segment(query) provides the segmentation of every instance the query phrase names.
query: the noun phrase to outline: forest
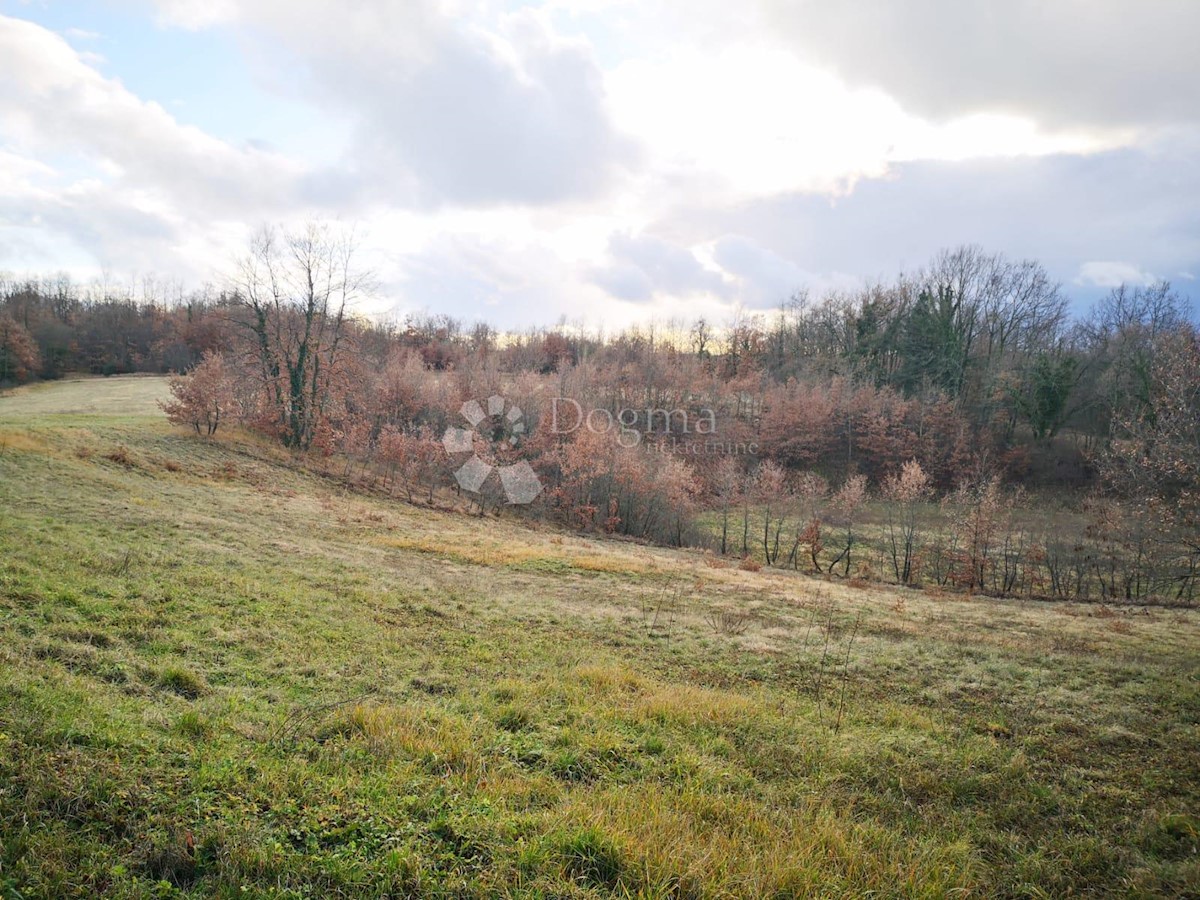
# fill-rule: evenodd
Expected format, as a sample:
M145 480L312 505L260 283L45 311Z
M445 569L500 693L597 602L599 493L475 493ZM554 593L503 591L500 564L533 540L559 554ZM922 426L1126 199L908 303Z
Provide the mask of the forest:
M357 307L376 287L355 262L352 243L330 226L312 224L295 232L262 231L227 284L188 292L147 279L135 286L77 285L67 277L0 277L0 385L74 374L174 373L168 418L207 436L235 426L268 436L304 461L361 488L424 504L454 502L477 513L547 518L567 527L669 545L706 548L711 565L778 566L847 579L1014 596L1192 604L1200 582L1200 343L1188 299L1168 283L1121 285L1080 315L1042 265L965 246L942 251L923 268L849 292L797 292L772 311L739 311L727 321L662 322L607 334L564 323L514 334L430 312L393 323L362 315ZM453 475L472 451L500 464L520 458L531 465L543 490L529 505L509 505L496 473L468 492ZM523 413L519 434L495 414L462 453L448 453L441 437L462 423L463 404L498 396ZM572 402L579 428L549 427L555 399Z

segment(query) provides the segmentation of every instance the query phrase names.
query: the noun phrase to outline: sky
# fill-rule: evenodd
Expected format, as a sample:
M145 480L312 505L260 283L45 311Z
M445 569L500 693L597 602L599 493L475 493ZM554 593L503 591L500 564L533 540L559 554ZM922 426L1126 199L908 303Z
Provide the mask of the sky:
M802 287L818 295L915 270L943 248L972 243L1016 259L1039 259L1079 308L1118 284L1170 280L1184 295L1200 294L1200 4L1191 0L700 0L548 0L532 3L444 0L91 0L0 0L0 271L221 286L257 228L330 218L353 230L380 288L361 311L386 317L433 311L509 329L569 322L595 328L706 317L714 323L773 308Z

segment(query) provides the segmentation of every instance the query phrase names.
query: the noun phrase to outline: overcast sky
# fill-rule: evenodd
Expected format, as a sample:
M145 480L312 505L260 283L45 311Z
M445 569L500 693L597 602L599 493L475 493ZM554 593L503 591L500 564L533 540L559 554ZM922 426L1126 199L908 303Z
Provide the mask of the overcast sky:
M0 0L0 269L20 273L66 269L79 278L144 276L218 282L257 225L332 216L355 225L382 284L376 312L435 311L512 328L567 319L616 327L640 320L703 315L724 322L736 308L769 309L798 288L840 287L918 267L942 247L971 242L1014 257L1039 258L1081 305L1120 281L1170 280L1187 295L1200 291L1200 3L1193 0L678 0L549 0L543 3L272 0Z

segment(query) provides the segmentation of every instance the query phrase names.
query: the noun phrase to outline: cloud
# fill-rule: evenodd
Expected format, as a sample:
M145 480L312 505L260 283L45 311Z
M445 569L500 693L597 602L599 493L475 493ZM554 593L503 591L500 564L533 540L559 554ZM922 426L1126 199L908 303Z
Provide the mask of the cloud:
M158 22L162 25L171 25L196 30L233 22L239 18L237 0L156 0Z
M599 196L637 157L636 143L616 131L609 120L601 74L586 42L559 37L535 12L518 12L495 17L469 16L427 0L403 3L372 0L336 7L312 0L267 1L226 7L213 21L237 23L251 55L273 59L275 69L296 73L289 88L347 124L352 134L345 168L358 174L360 195L403 205L545 204ZM177 1L160 4L161 15L190 27L205 21L197 4Z
M592 275L592 281L604 289L608 294L619 299L634 302L639 302L652 300L655 288L653 282L641 268L632 263L616 261L607 266L598 267Z
M168 28L211 29L207 35L145 33L244 55L246 72L231 66L218 103L203 91L205 59L181 59L180 77L154 86L210 128L266 138L235 145L182 122L125 86L146 82L137 40L104 43L112 58L101 71L60 35L31 22L0 18L0 223L3 252L44 265L106 263L117 271L155 269L196 282L224 267L255 225L313 214L363 223L390 294L404 310L429 308L515 327L586 313L613 324L701 314L720 322L736 304L767 309L803 285L820 291L922 265L941 247L971 242L1013 256L1038 258L1078 296L1094 295L1115 278L1200 271L1200 133L1193 86L1174 84L1183 65L1172 37L1160 57L1143 49L1161 29L1159 8L1130 7L1124 44L1142 54L1135 64L1114 51L1111 62L1140 100L1130 105L1104 72L1088 74L1104 41L1117 41L1111 2L1100 0L1098 18L1076 16L1078 47L1070 42L1059 10L1015 4L913 2L909 20L866 0L730 8L713 0L610 6L590 0L556 0L534 9L459 0L327 2L157 0L158 22ZM279 100L287 115L265 119L233 89L248 78L247 94ZM86 23L111 36L123 24L97 15ZM1074 60L1085 73L1059 72Z
M599 254L550 247L537 231L518 229L507 235L444 233L431 238L423 246L392 254L384 275L391 296L398 297L396 315L424 309L482 318L502 328L516 329L563 320L588 327L617 328L648 321L689 320L702 314L712 321L723 321L733 309L728 299L701 288L720 285L719 273L702 267L692 252L661 239L623 234L610 235ZM615 241L617 253L629 252L651 271L615 254L608 249ZM660 290L654 275L676 286L680 292Z
M638 135L646 145L648 179L661 199L703 194L713 202L730 202L792 191L848 195L861 180L886 177L894 164L919 159L959 159L1096 151L1108 145L1103 139L1085 134L1046 131L1022 115L971 114L936 124L914 115L881 89L848 86L845 80L774 44L746 41L708 50L698 46L674 46L657 55L625 61L608 73L606 80L616 122L624 130Z
M915 0L901 4L885 0L798 0L761 0L765 32L779 36L801 58L836 71L853 84L881 88L915 113L943 120L979 111L1000 111L1027 115L1052 126L1116 127L1157 125L1200 121L1200 54L1196 53L1195 36L1200 33L1200 5L1190 0L1047 2L1040 0Z
M719 273L706 268L691 250L652 235L631 235L627 233L616 233L611 236L608 249L613 261L594 272L593 280L614 296L624 300L643 301L652 299L656 293L680 297L695 294L708 294L719 297L726 296L726 286Z
M1040 259L1055 279L1073 284L1084 297L1093 295L1095 284L1075 282L1083 263L1099 260L1135 260L1139 272L1195 271L1200 262L1200 171L1188 163L1200 149L1200 134L1179 134L1161 146L1117 150L1082 157L1073 155L949 162L926 161L897 164L888 179L862 181L851 194L834 199L794 192L714 208L699 200L674 210L653 228L673 233L680 242L694 246L734 234L816 276L837 278L837 272L866 279L887 278L925 264L939 249L971 242L1012 257ZM755 253L736 243L716 259L726 269L750 271ZM780 286L797 274L773 262L762 271L781 272Z
M1089 261L1082 264L1074 280L1076 284L1108 288L1116 287L1123 284L1140 285L1149 285L1159 280L1156 276L1141 269L1133 263L1117 261Z
M401 314L422 310L449 311L472 318L482 318L499 327L517 329L536 323L546 324L562 317L579 318L584 310L600 311L608 299L603 291L581 278L580 268L538 243L527 243L518 237L444 233L431 238L423 247L392 253L383 281L397 301L393 313Z
M748 307L759 308L779 304L793 292L810 281L811 277L794 263L770 251L764 249L744 236L733 235L720 238L715 244L713 255L716 262L738 280L740 298Z
M203 275L212 259L180 258L176 251L196 231L220 233L229 219L250 226L261 220L294 213L305 206L303 192L311 173L281 154L248 147L234 147L194 127L182 125L160 105L140 99L115 79L102 75L60 35L31 22L0 16L0 53L7 61L0 77L0 154L8 161L0 185L5 208L0 218L12 227L44 229L90 251L99 262L129 268L167 267Z
M73 153L104 172L111 184L130 190L149 190L170 198L198 214L238 213L253 204L266 211L283 203L301 169L285 157L251 148L235 148L193 127L181 125L158 104L141 100L115 79L105 77L89 65L61 36L30 22L0 16L0 54L8 61L0 75L0 132L10 145L29 155L58 159Z

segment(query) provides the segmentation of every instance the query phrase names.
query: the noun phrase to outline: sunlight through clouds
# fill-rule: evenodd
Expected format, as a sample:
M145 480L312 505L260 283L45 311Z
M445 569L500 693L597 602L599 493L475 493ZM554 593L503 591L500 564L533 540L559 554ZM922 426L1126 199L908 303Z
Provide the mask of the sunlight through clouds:
M1047 34L1025 33L984 0L954 5L946 24L960 30L962 49L937 27L937 4L924 0L908 19L875 2L785 5L555 0L546 3L324 2L160 0L117 7L22 5L0 19L0 44L11 63L0 76L0 228L19 230L23 240L0 240L0 268L45 267L49 251L22 255L32 233L39 247L70 246L70 265L89 255L95 268L152 269L194 280L219 276L248 233L263 222L325 216L361 223L395 312L436 306L469 318L484 314L507 326L550 320L588 304L622 324L701 306L715 314L779 301L792 290L872 277L937 251L947 233L1021 253L1033 222L1061 219L1051 194L1094 196L1101 172L1122 212L1093 216L1046 236L1041 251L1056 277L1087 292L1110 278L1113 258L1135 271L1195 271L1200 247L1186 235L1196 184L1184 175L1200 126L1185 104L1150 97L1145 118L1121 97L1081 97L1090 66L1107 86L1105 42L1126 39L1127 23L1108 0L1064 52L1074 68L1053 57L1051 38L1066 42L1070 18L1019 3ZM220 104L203 95L205 59L181 55L153 99L127 85L147 82L134 65L150 34L156 41L195 40L246 65L222 70L257 106L225 87ZM1182 91L1198 69L1160 11L1148 11L1130 41L1163 45L1121 76L1132 84ZM938 85L939 54L977 54L970 84ZM1035 97L1031 72L1072 81L1075 94L1050 85ZM178 117L203 106L206 129ZM856 34L890 63L886 67L848 37ZM281 119L255 114L275 101Z

